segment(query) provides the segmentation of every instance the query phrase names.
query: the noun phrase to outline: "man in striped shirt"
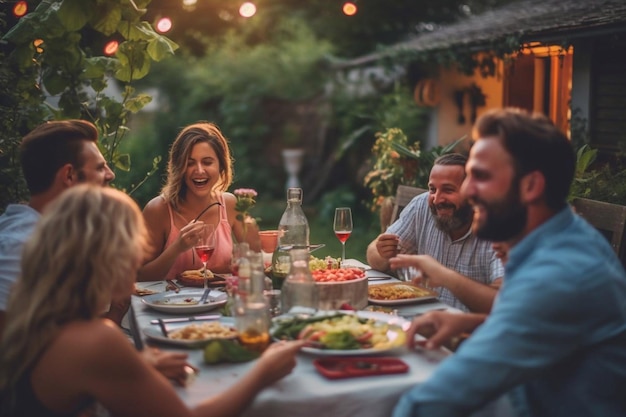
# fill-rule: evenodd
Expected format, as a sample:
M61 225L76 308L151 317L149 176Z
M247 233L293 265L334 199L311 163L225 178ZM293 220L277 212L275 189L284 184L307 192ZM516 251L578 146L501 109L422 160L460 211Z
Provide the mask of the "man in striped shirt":
M401 213L399 219L369 245L367 252L367 261L372 268L383 271L416 265L421 271L424 279L429 286L438 291L440 300L461 310L486 313L490 310L502 277L504 273L502 264L491 247L491 242L477 238L471 231L473 211L461 195L460 189L465 177L465 165L467 158L463 155L454 153L441 156L435 162L430 174L428 187L430 191L414 198Z

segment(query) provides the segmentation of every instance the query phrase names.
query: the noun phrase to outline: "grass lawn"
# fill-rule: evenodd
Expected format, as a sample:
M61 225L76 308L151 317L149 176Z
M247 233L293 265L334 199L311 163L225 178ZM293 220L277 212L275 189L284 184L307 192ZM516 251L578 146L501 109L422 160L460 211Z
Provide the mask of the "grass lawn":
M341 244L334 234L333 227L334 211L327 213L321 213L314 207L303 207L310 227L310 244L317 244L323 243L327 246L315 251L313 255L319 258L330 256L337 258L341 257ZM366 250L368 245L379 233L380 227L378 217L365 209L353 208L353 232L346 244L346 258L354 258L366 263ZM252 211L252 215L258 218L260 230L271 230L276 229L286 206L285 201L259 201Z

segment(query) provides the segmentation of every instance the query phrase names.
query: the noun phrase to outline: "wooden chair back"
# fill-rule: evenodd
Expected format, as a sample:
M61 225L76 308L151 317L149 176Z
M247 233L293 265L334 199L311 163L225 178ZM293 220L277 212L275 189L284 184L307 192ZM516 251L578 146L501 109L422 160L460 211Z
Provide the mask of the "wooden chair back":
M624 265L626 259L625 253L626 251L626 245L624 245L626 222L626 206L582 198L576 198L572 201L572 205L577 213L587 220L590 224L600 231L610 242L614 250Z
M397 189L396 194L392 202L391 210L387 207L381 207L381 231L384 232L390 224L397 220L401 212L415 196L416 196L428 191L426 189L403 185L399 185Z

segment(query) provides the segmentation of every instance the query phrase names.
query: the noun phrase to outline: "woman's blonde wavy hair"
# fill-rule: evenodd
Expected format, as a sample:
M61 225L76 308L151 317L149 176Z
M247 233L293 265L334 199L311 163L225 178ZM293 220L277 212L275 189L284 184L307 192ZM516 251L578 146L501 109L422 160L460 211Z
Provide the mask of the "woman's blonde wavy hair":
M227 140L215 124L208 122L200 122L185 127L179 134L170 148L166 183L161 192L162 196L175 208L179 208L180 202L185 200L187 189L184 179L187 163L194 145L201 142L206 142L212 147L217 156L220 168L220 178L213 189L223 192L230 187L233 177L233 160Z
M146 242L146 230L140 209L128 195L114 189L85 184L73 187L64 192L47 207L34 232L24 248L21 265L22 274L12 291L7 308L6 327L0 343L0 392L4 391L3 410L16 395L10 391L22 377L26 377L39 358L64 325L76 320L91 320L102 315L113 296L130 296Z

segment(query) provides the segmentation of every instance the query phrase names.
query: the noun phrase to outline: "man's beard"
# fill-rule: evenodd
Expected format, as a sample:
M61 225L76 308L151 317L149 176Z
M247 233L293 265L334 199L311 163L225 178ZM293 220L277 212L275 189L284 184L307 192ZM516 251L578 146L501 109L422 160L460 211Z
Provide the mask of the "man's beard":
M519 184L515 179L513 183L504 199L492 203L488 203L479 199L473 199L472 203L483 205L485 212L485 220L482 225L474 221L473 225L473 229L477 237L496 242L509 240L519 235L526 225L528 212L527 207L522 204L519 198Z
M471 206L466 203L462 203L460 207L458 208L452 204L448 203L443 203L438 205L430 204L430 209L435 221L436 227L445 232L450 233L470 224L473 214ZM437 213L437 208L444 209L448 208L453 210L452 216L439 216Z

